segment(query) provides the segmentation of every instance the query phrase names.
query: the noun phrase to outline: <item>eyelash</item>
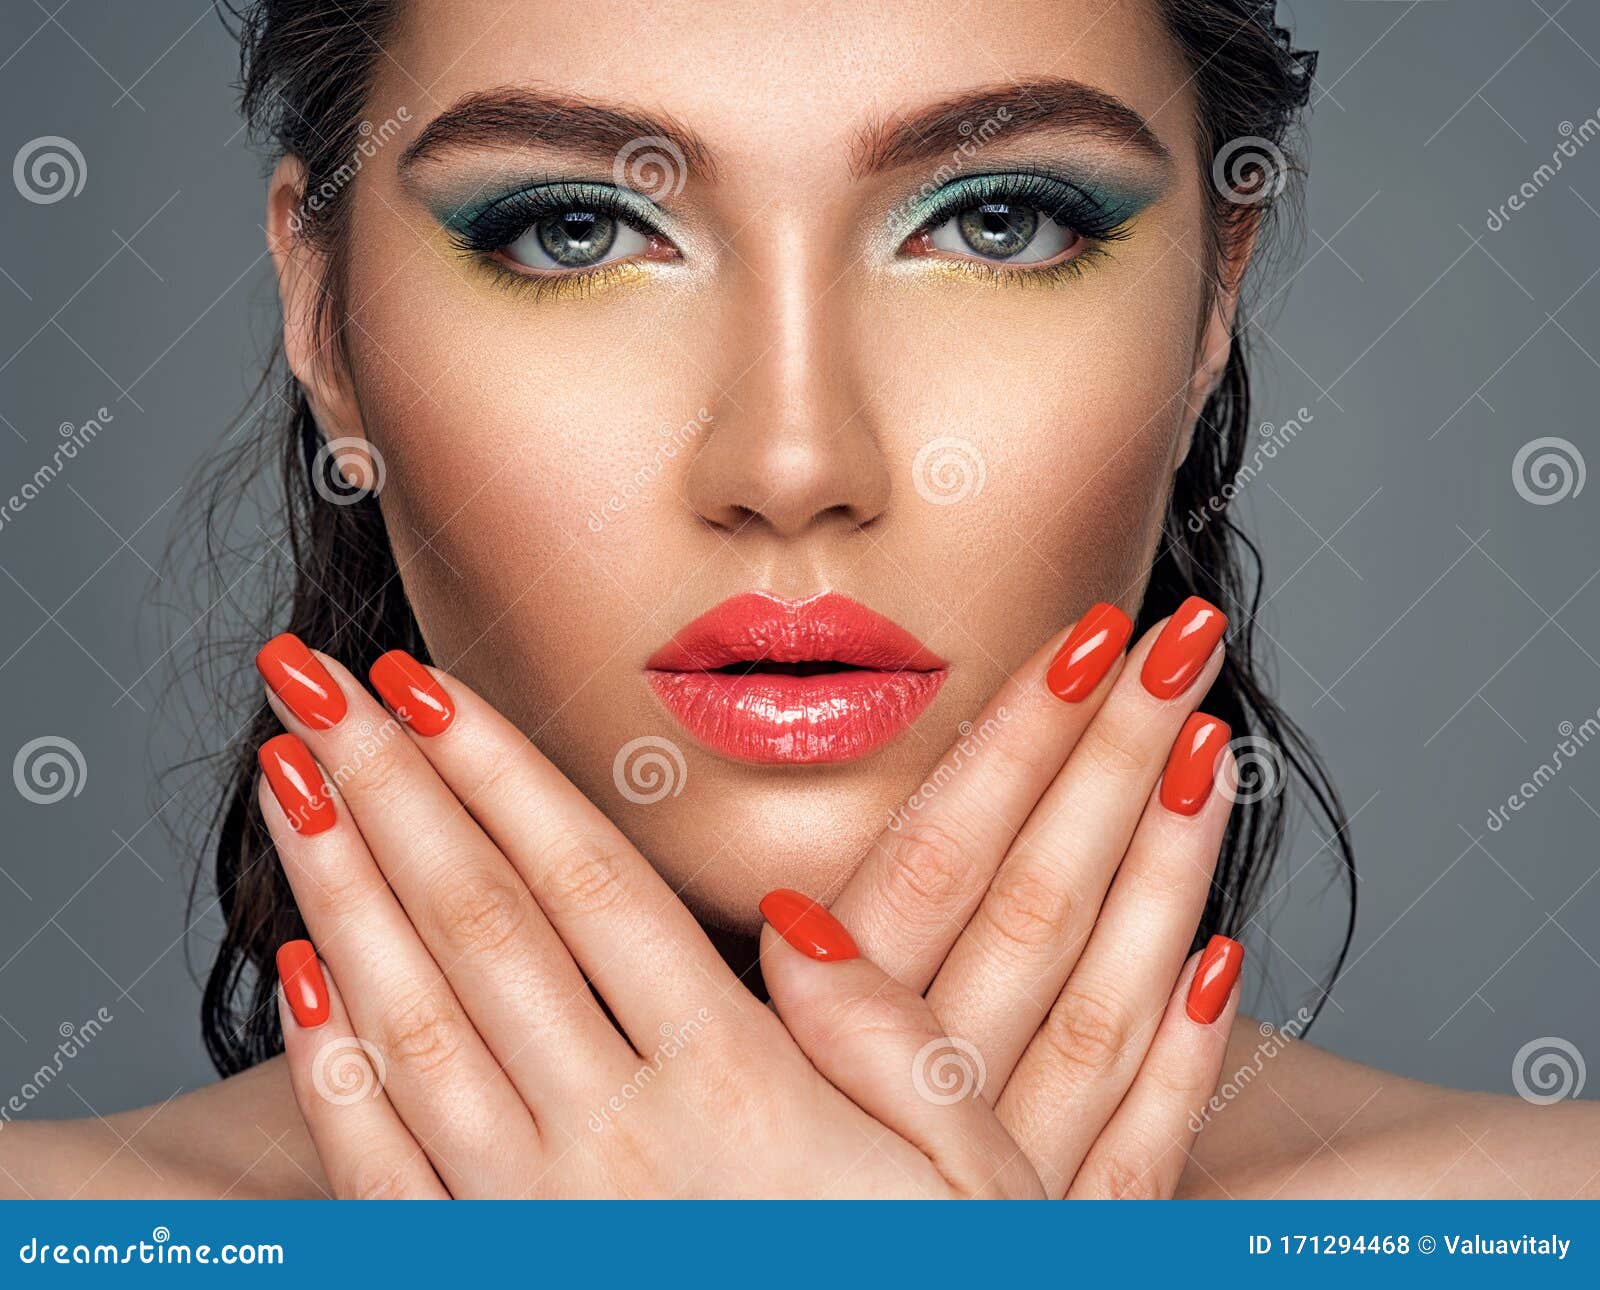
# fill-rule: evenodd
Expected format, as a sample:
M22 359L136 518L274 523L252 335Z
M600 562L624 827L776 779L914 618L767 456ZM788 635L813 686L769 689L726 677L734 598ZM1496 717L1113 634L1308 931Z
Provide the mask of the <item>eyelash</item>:
M665 236L640 210L649 203L613 186L587 183L554 182L522 189L498 199L449 230L452 243L487 267L500 285L510 290L531 291L537 299L558 293L588 294L619 276L637 271L633 260L616 260L585 268L558 270L514 270L497 253L531 231L543 218L576 208L598 212L648 237Z
M936 257L949 269L983 281L1046 285L1077 277L1107 255L1107 244L1128 237L1128 222L1073 183L1042 171L971 176L953 182L919 213L919 224L901 245L930 232L949 219L983 203L1004 203L1030 207L1079 235L1087 245L1077 253L1054 264L1007 265L1000 261L942 253ZM624 189L600 184L557 182L522 189L494 201L449 232L453 243L489 268L500 286L531 292L538 298L560 292L588 293L636 269L635 261L619 260L581 269L520 271L507 266L497 253L523 236L543 218L576 208L598 211L648 237L666 236L640 211L645 199L636 199Z
M927 258L937 259L944 271L957 273L979 282L1044 287L1081 276L1108 256L1108 245L1128 237L1131 214L1119 214L1070 181L1042 171L1025 170L1000 174L979 175L957 180L933 197L907 241L928 236L945 221L983 204L1006 204L1029 207L1078 235L1085 245L1067 258L1053 263L1009 264L975 255L925 252Z
M922 213L917 232L925 231L975 206L992 203L1006 203L1031 207L1094 243L1117 241L1128 236L1128 221L1073 183L1041 171L1020 171L1001 174L978 175L958 180L932 198L930 207Z
M623 189L605 185L557 182L519 190L496 200L474 214L460 226L452 229L452 237L462 249L476 253L492 252L512 243L545 217L576 208L594 210L646 234L658 234L639 209L643 199L629 200Z

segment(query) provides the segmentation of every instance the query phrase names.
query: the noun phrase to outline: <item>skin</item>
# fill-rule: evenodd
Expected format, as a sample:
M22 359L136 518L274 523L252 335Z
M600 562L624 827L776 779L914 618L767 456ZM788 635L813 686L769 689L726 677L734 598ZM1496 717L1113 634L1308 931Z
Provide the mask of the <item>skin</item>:
M356 183L350 293L362 321L347 331L352 379L321 384L328 424L378 444L386 462L385 517L407 589L435 658L521 726L636 843L704 918L752 933L757 900L779 884L831 898L871 839L967 718L1041 641L1097 599L1136 605L1185 427L1204 285L1197 265L1171 247L1200 245L1201 191L1192 169L1145 213L1145 233L1079 280L1044 289L981 285L899 260L877 214L927 182L932 165L853 182L848 163L861 124L1011 75L1081 73L1139 110L1176 156L1187 156L1193 114L1178 66L1139 7L1111 7L1062 62L1067 39L1037 44L1056 23L1051 5L1006 7L1004 21L980 22L995 63L975 77L969 41L942 22L913 23L897 5L850 7L848 43L826 5L798 24L782 5L731 6L725 18L645 20L555 7L480 36L500 5L423 5L380 71L369 119L380 122L429 86L428 113L474 91L532 80L560 87L608 85L605 95L688 124L716 156L719 182L683 188L683 261L584 297L533 302L451 250L425 202L434 192L573 163L548 151L494 149L439 157L407 192L388 152ZM833 586L901 623L952 664L950 678L913 733L877 757L806 776L731 762L694 749L640 681L645 659L683 623L731 594L758 586L791 597ZM615 751L644 734L684 743L691 792L645 806L626 800L611 775ZM936 434L966 438L984 458L988 483L979 495L954 506L922 505L911 480L916 452ZM1007 140L1003 130L983 155L994 166L1081 158L1098 167L1133 163L1116 148L1060 133ZM591 533L585 519L704 408L710 425L620 517ZM673 55L626 73L617 54L635 23L672 42ZM799 42L807 52L774 69L764 52ZM745 839L759 837L760 865L742 862ZM610 155L579 173L609 175ZM1005 388L1005 407L978 394Z
M1227 353L1232 295L1206 291L1204 178L1195 159L1189 77L1150 10L1139 4L978 3L917 18L902 4L622 9L418 0L378 68L366 119L411 121L353 180L347 324L335 353L314 324L328 268L292 237L298 168L279 167L267 211L291 362L327 435L374 445L385 466L383 513L409 597L446 683L481 702L480 733L500 714L565 780L526 791L527 807L587 801L627 839L615 854L660 879L703 924L753 934L762 894L789 885L831 904L875 965L909 986L904 1015L979 1038L993 1071L995 1116L1049 1194L1067 1194L1087 1153L1095 1195L1592 1195L1597 1185L1574 1142L1595 1138L1593 1107L1545 1108L1428 1088L1291 1044L1209 1122L1181 1174L1094 1144L1125 1090L1149 1087L1153 1035L1175 988L1227 811L1217 800L1166 845L1125 853L1180 721L1205 690L1163 707L1136 708L1136 656L1077 713L1042 694L1039 676L1068 624L1097 599L1137 608L1171 477ZM873 756L832 767L760 768L716 756L690 741L648 692L643 662L678 626L731 593L756 588L800 597L827 586L845 591L905 626L951 663L949 680L911 731ZM528 83L643 108L692 130L715 161L715 180L689 179L671 202L675 250L580 292L534 297L452 244L439 212L515 172L609 178L609 159L584 162L529 145L442 151L402 173L401 154L434 115L474 92ZM982 167L1068 166L1151 192L1124 237L1081 274L1040 286L981 277L930 256L907 257L883 221L944 159L862 177L850 164L864 130L975 88L1064 76L1109 93L1141 115L1170 158L1159 166L1126 145L1068 130L999 132L982 151ZM161 1107L76 1125L9 1125L0 1144L1 1184L35 1195L346 1195L355 1146L304 1093L307 1035L286 1021L290 1056ZM1104 983L1117 955L1159 959L1125 1035L1128 1053L1085 1076L1058 1020L1080 977ZM343 1000L364 946L403 952L352 915L348 940L315 919L315 886L342 864L396 882L396 860L379 845L312 852L279 827L274 837ZM888 818L997 691L1028 715L908 836L884 839ZM615 751L642 734L672 739L687 760L685 792L647 806L628 801L612 777ZM972 443L985 466L985 488L954 506L923 504L912 471L920 447L942 434ZM1260 1031L1240 1018L1229 1044L1191 1053L1183 1071L1199 1088L1256 1063ZM1125 820L1092 875L1038 867L1097 820ZM996 883L1057 898L1043 933L1009 925L987 890ZM1172 926L1151 924L1142 886L1161 856L1185 860ZM696 431L619 515L605 504L654 455L663 427ZM1089 1106L1082 1142L1039 1145L1043 1104ZM474 855L513 867L547 915L538 858L473 837ZM778 998L783 1035L827 1074L828 1047ZM459 1192L520 1188L528 1181L469 1164L447 1183ZM278 709L327 767L342 762L338 739L310 732ZM448 989L470 1014L487 993L451 963ZM1182 1107L1163 1120L1163 1138L1187 1147ZM359 779L340 802L342 819L363 814ZM422 785L433 772L414 762L394 783ZM997 821L1007 837L961 847ZM425 902L404 901L424 929ZM1032 845L1011 847L1027 819Z

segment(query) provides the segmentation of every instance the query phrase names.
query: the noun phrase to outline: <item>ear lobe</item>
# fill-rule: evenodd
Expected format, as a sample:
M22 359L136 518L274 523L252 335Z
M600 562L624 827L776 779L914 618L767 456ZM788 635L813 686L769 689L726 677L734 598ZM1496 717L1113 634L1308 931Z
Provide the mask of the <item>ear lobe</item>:
M267 243L274 262L283 319L283 345L289 368L306 396L325 439L363 438L358 410L341 362L332 347L323 343L320 306L327 291L328 258L305 236L304 167L298 158L286 155L278 164L269 182L265 227Z

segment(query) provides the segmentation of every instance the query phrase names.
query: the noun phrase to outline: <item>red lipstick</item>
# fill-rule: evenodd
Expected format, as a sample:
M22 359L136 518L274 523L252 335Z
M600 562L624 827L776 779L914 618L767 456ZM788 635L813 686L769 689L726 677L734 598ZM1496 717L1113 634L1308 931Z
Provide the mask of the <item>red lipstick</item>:
M733 595L684 627L647 661L647 677L656 696L690 734L715 751L741 760L767 764L810 764L846 761L868 754L900 734L919 717L945 680L948 665L906 630L844 594L827 592L802 600L786 600L763 592Z

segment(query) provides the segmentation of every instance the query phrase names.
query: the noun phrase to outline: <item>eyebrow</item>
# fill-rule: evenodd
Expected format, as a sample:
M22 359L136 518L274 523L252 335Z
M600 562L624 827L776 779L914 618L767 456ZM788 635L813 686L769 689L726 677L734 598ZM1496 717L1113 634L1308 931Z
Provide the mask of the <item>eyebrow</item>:
M851 165L857 174L877 173L952 155L1015 133L1049 130L1074 131L1112 144L1129 146L1164 168L1171 164L1171 154L1155 136L1145 119L1127 104L1098 89L1070 79L1050 77L976 89L863 130L857 140Z
M628 156L651 149L670 158L675 151L685 174L710 177L714 172L710 151L694 133L666 117L568 95L548 93L524 87L506 87L470 93L433 118L402 154L398 166L403 171L447 149L537 144L585 158L625 163Z
M862 129L852 150L852 170L858 175L873 174L955 154L973 142L987 143L999 134L1052 130L1075 131L1113 144L1129 146L1165 168L1172 157L1137 111L1105 92L1071 79L1048 77L976 89ZM453 148L540 145L581 157L622 163L628 154L648 146L681 156L683 177L714 178L716 169L710 148L691 130L661 114L512 85L468 94L431 120L399 158L402 172L430 157Z

